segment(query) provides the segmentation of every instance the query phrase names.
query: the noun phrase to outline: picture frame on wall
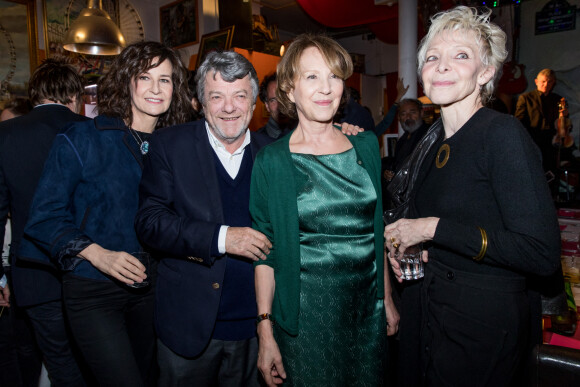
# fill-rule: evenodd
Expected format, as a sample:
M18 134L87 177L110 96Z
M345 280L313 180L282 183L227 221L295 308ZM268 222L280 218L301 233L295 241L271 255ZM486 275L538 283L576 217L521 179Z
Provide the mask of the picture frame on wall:
M206 55L210 52L218 50L227 50L231 48L232 40L235 26L231 26L212 33L206 34L202 36L197 56L196 69L199 67Z
M177 48L181 48L198 43L198 32L199 28L198 23L198 5L197 0L179 0L164 6L160 7L160 26L161 42L170 47Z
M3 52L0 56L0 101L17 96L27 97L27 85L31 74L38 64L37 29L36 9L34 0L0 0L0 52Z

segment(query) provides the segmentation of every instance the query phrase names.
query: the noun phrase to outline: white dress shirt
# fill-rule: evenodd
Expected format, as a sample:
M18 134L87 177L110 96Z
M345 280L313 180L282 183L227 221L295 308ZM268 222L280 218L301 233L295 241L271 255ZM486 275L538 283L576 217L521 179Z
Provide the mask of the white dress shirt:
M209 128L209 125L206 121L206 132L207 130L210 145L215 152L222 165L233 180L235 179L238 173L244 156L245 148L250 142L250 131L246 130L244 141L239 148L232 153L226 150L225 146L216 137ZM228 226L222 224L218 236L218 250L220 254L225 254L226 250L225 243Z

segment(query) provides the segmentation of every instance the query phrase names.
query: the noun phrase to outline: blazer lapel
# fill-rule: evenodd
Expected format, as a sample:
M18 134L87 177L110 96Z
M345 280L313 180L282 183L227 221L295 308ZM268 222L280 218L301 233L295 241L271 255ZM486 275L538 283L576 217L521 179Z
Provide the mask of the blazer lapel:
M219 183L217 177L213 148L211 147L205 125L205 120L199 120L197 125L193 126L192 131L194 132L193 157L198 159L188 167L199 168L203 183L205 188L212 200L208 203L213 213L219 214L219 221L224 223L223 207L221 201L221 197Z

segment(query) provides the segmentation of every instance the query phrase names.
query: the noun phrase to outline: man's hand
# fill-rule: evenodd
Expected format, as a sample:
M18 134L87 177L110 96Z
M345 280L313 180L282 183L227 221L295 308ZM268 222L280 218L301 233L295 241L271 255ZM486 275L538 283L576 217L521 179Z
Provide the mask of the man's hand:
M359 127L360 126L350 124L345 122L341 123L343 124L334 124L334 125L337 129L341 129L342 133L346 135L356 135L360 132L364 132L364 129Z
M4 288L0 287L0 307L10 307L10 300L9 302L10 296L10 291L9 286L7 283Z
M384 304L385 308L387 323L387 336L391 336L397 333L399 326L400 316L398 312L390 295L385 294Z
M87 260L100 271L126 284L131 285L136 282L140 283L147 278L145 271L145 267L139 260L128 253L108 250L103 248L94 242L78 254L79 256Z
M226 252L229 254L241 256L248 258L254 261L258 261L260 259L265 260L270 251L272 245L265 235L249 227L229 227L226 234L225 244Z

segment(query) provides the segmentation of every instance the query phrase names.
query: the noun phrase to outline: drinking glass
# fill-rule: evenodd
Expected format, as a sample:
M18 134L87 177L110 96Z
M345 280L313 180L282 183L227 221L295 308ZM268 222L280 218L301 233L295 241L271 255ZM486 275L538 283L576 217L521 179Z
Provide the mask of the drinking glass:
M131 253L131 255L138 259L145 267L145 273L149 276L150 270L150 262L151 258L149 253L145 252L135 252ZM127 286L134 288L141 288L146 287L150 285L149 277L142 281L140 282L135 282L132 284L127 284Z
M422 260L422 244L420 243L416 245L410 246L401 254L397 252L394 258L398 261L402 274L402 280L412 280L422 278L424 275L424 263ZM394 213L387 210L384 213L383 218L386 225L396 221Z

